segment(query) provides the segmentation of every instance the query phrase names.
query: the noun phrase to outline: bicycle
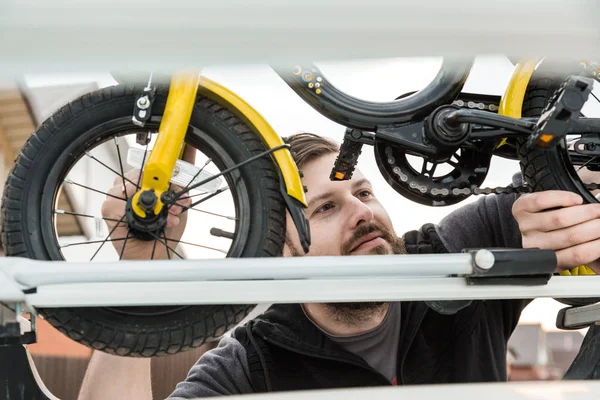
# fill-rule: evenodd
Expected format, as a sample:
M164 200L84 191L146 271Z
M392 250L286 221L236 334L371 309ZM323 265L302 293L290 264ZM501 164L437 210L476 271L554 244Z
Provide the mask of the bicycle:
M151 74L146 82L129 82L127 77L114 75L120 84L81 96L56 112L38 128L22 149L7 180L2 203L2 241L7 255L47 260L64 260L73 247L94 245L92 260L107 249L106 242L123 241L123 251L130 237L151 241L163 247L169 258L181 255L178 246L195 245L186 241L172 242L166 235L165 226L169 208L179 200L199 196L185 211L195 210L205 218L225 219L227 228L211 228L208 235L220 243L228 243L229 251L220 250L217 245L199 247L231 257L264 257L281 255L285 234L286 210L290 212L305 252L310 246L309 227L303 211L306 206L305 192L298 169L286 143L254 109L235 93L195 72L179 72L161 81ZM584 118L580 111L600 71L596 63L572 63L558 75L544 70L548 62L533 60L520 61L502 98L461 92L474 60L445 60L439 73L426 88L389 102L375 103L356 99L335 88L314 65L273 68L301 98L326 117L347 127L340 153L331 172L331 180L350 179L363 145L372 145L381 174L399 194L423 205L442 206L458 203L472 194L507 193L555 189L572 190L582 195L586 202L596 202L597 184L583 184L573 165L595 171L600 171L600 119ZM234 327L253 309L253 305L222 306L48 309L38 310L53 325L73 339L91 347L120 355L149 356L170 354L196 347ZM91 163L136 186L136 194L121 198L126 204L125 214L106 235L102 218L82 211L56 208L65 192L74 199L82 189L104 197L106 193L75 181L79 163ZM520 188L481 189L493 155L519 160L528 185ZM90 236L105 238L81 243L66 243L59 238L60 218L76 218ZM194 208L200 204L214 202L227 192L235 217ZM140 167L140 180L133 182L125 177L123 158ZM207 156L191 164L180 159L186 147L203 152ZM120 170L101 159L109 145ZM124 238L111 238L114 228L124 223L128 231ZM420 169L412 164L409 157L419 157L423 162ZM112 256L123 257L112 249Z

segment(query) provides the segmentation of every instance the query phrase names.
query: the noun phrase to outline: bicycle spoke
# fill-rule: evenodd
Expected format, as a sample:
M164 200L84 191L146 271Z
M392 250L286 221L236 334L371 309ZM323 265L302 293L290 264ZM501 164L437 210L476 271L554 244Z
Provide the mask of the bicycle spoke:
M186 189L175 193L175 201L177 201L182 195L215 179L242 167L243 166L272 153L278 150L291 147L287 144L285 144L265 151L255 156L251 157L246 160L219 173L201 181L196 184L190 186Z
M208 165L212 160L213 159L209 158L208 159L205 163L198 171L194 176L183 189L184 191L187 190L192 183Z
M115 143L119 164L121 175L123 186L124 187L126 187L125 180L129 181L125 176L120 149L120 147L118 141L118 137L115 136L113 139L114 143ZM130 181L130 182L139 189L139 185L134 183Z
M578 168L576 172L578 172L583 168L593 161L594 160L598 158L598 156L596 156L592 158L587 161L582 165Z
M167 243L168 243L165 230L163 228L163 235L165 239L165 241L164 243L166 248L167 254L167 256L169 260L171 259L170 250L170 249Z
M124 176L124 173L119 174L119 172L115 170L86 151L85 155L92 159L96 161L100 164L108 169L112 172L121 177L123 181L123 186L125 186L125 180L129 182L135 186L139 188L139 186L135 184L135 183ZM119 155L119 162L121 162L120 153ZM121 166L121 171L122 169L122 164Z
M237 221L238 219L234 217L228 216L221 214L211 212L199 209L193 208L191 208L191 210L207 214L224 218L230 220Z
M152 251L151 256L151 260L155 259L154 258L156 247L157 241L155 238Z
M142 162L138 178L138 182L141 183L141 178L143 170L144 169L147 152L148 146L148 142L145 146L145 150L143 156Z
M164 241L158 236L155 234L151 232L149 233L158 241L166 247L167 251L167 255L169 259L171 259L170 255L169 250L173 252L175 254L182 259L184 259L184 257L183 257L172 248ZM165 236L166 238L166 233Z
M236 221L239 220L235 217L233 217L221 214L208 211L194 208L188 208L191 210L210 215L221 217L230 220ZM204 194L202 193L203 194L198 194L179 198L179 200L183 200L190 199L197 196ZM223 188L219 189L222 192L226 190L228 190L228 186L227 188ZM172 203L171 206L176 205L175 203Z
M90 260L90 262L92 261L107 241L109 241L112 234L120 224L125 218L125 215L123 215L119 221L111 230L104 241L103 241Z
M184 259L184 257L183 257L167 244L167 242L163 241L160 237L155 234L150 232L151 235L162 244L166 247L167 251L168 258L171 259L170 255L169 250L173 252L175 254L182 259ZM163 233L166 239L166 235L163 230Z
M187 211L197 205L203 203L203 202L208 200L229 189L229 187L225 187L225 188L220 189L192 204L189 206L181 206L183 210L182 209L182 213Z
M89 190L102 194L106 196L115 198L116 199L124 201L127 201L127 199L110 194L84 185L80 184L69 179L65 178L64 181L66 183L72 184Z
M600 103L600 99L592 92L589 93Z
M106 241L110 242L114 242L126 240L128 238L115 238L117 239L112 239L104 240L106 239L100 240L82 242L68 243L64 245L59 245L60 248L64 248L81 245L102 243Z
M125 250L126 244L129 237L130 231L132 229L128 228L127 234L124 241L123 246L120 253L119 260L122 260L123 255Z
M173 241L179 243L195 246L207 249L212 250L223 253L223 254L227 254L228 252L224 250L207 246L197 244L185 241L180 240L168 239L169 241Z
M77 216L96 219L101 219L107 221L114 221L112 222L119 221L119 220L112 218L101 217L97 217L92 215L78 213L66 211L67 210L56 209L58 210L54 210L54 213L59 214L63 214Z

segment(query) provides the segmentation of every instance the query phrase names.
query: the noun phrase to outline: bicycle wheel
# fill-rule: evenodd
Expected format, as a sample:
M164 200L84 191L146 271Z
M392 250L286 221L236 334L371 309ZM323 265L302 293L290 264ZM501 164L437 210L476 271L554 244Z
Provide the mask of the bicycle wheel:
M143 85L116 85L85 95L65 106L44 122L23 147L7 180L2 201L2 241L7 255L45 260L92 261L119 260L122 255L108 242L128 239L111 237L99 210L115 177L122 176L130 167L126 165L127 152L150 150L154 142L168 94L168 87L158 87L151 118L143 129L131 123L134 102ZM235 169L242 162L265 151L266 147L247 125L222 106L199 95L185 140L188 147L196 149L195 165L213 175L234 166L233 172L222 176L219 185L198 188L190 197L207 200L187 211L188 224L180 242L172 242L166 235L161 242L154 238L154 246L165 246L167 253L174 258L261 257L281 255L285 233L285 206L280 190L280 177L273 161L268 155ZM146 357L172 354L202 345L205 341L217 338L241 321L255 305L205 305L201 306L62 308L40 309L40 314L67 336L89 347L120 355ZM79 237L66 234L65 226L80 227ZM137 141L141 136L151 140L142 147ZM215 236L213 227L225 233ZM204 238L211 243L198 243L199 238ZM218 209L206 210L210 205Z
M592 183L600 183L600 157L596 156L583 157L574 151L572 144L579 139L582 135L567 135L567 137L553 149L547 150L536 148L528 149L524 144L526 139L518 139L517 146L521 170L526 181L534 191L555 190L566 190L580 194L583 198L585 203L595 203L599 201L597 197L599 191L591 192L585 188L585 184ZM565 66L546 61L538 66L531 79L525 94L522 111L523 117L539 117L555 92L570 74L566 73L559 74L555 71L572 71L572 75L582 74L582 69L575 64ZM578 306L600 301L600 298L595 299L559 299L562 303ZM587 102L599 102L598 97L593 95ZM598 84L595 89L597 93ZM600 132L595 133L600 136Z

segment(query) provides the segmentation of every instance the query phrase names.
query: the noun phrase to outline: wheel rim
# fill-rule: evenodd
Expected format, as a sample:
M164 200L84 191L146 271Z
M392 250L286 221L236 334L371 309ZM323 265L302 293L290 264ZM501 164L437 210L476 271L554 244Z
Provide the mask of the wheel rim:
M60 184L69 174L77 163L88 156L92 149L108 142L114 137L120 138L138 130L130 122L130 117L115 119L88 131L81 136L94 136L96 140L92 143L75 143L65 151L69 156L62 159L55 163L51 169L47 179L42 197L41 223L42 229L42 235L51 259L65 259L61 246L56 220L57 214L54 209L58 203L64 184ZM240 256L244 248L249 228L249 199L246 185L237 170L223 177L228 186L234 210L233 218L234 222L233 239L227 252L222 256L235 257ZM197 149L201 148L218 171L235 165L235 163L224 150L221 145L205 132L198 128L190 126L190 131L186 138L186 143ZM153 316L174 313L190 306L171 307L111 307L104 310L128 316ZM157 130L160 122L160 117L153 117L147 128ZM221 213L213 213L212 217L219 218L225 216ZM232 218L231 214L225 217Z

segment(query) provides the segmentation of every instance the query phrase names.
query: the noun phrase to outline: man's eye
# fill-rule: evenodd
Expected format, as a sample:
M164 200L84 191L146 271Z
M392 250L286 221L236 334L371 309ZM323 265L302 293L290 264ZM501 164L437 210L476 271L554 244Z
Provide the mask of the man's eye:
M317 213L325 212L331 210L333 208L333 204L329 203L327 203L325 204L316 210Z
M359 192L359 196L362 197L367 198L372 196L373 195L371 191L369 190L363 190Z

